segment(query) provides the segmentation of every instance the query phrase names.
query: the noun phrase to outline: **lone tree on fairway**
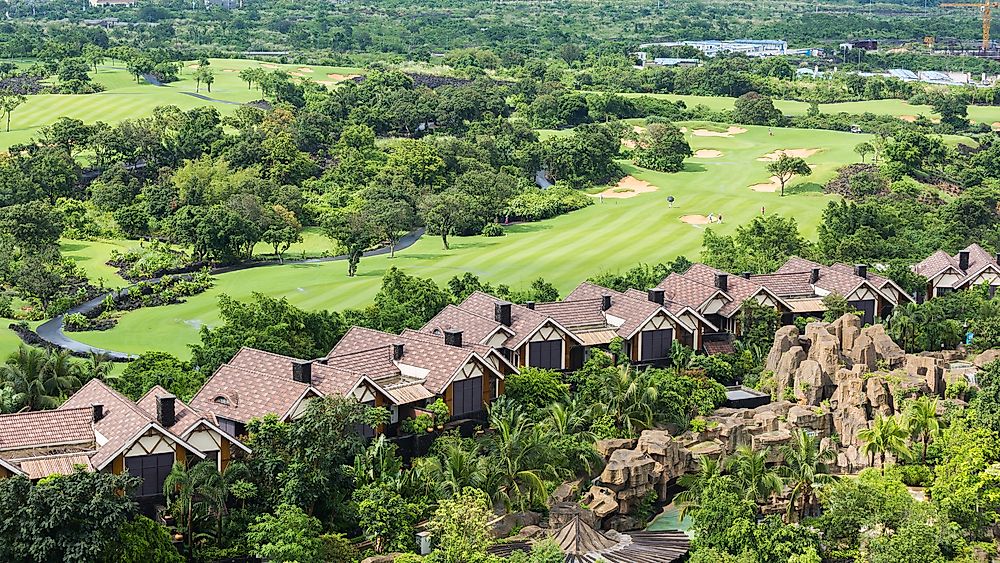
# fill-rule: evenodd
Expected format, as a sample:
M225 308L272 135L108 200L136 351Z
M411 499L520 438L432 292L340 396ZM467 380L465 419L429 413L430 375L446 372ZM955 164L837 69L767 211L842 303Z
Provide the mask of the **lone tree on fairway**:
M867 155L872 154L876 151L870 142L862 142L855 146L854 150L861 158L862 164L864 164L866 159Z
M644 134L639 137L639 141L635 153L635 163L641 166L662 172L677 172L683 169L683 162L685 158L694 155L682 132L673 123L649 123Z
M348 209L331 213L324 222L323 227L325 233L328 237L337 241L344 247L348 262L348 276L353 277L356 273L358 264L363 255L364 251L374 243L376 238L375 230L369 217L364 214L362 210Z
M811 174L811 169L804 159L797 157L792 157L782 153L778 160L770 163L767 168L770 173L779 181L781 190L780 195L784 196L785 185L796 175L803 176L807 176Z
M440 234L445 251L450 249L447 237L463 220L475 211L476 207L475 201L468 194L452 188L440 193L426 197L421 203L421 214L430 231Z
M26 101L26 96L8 89L0 89L0 115L6 120L6 132L10 132L11 115L15 109Z

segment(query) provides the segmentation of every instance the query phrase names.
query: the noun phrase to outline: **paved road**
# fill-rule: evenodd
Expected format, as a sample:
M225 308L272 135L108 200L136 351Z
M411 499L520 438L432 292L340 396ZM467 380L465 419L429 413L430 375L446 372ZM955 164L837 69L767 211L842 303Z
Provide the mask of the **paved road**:
M91 346L68 337L63 331L63 323L64 315L59 315L38 326L36 332L40 338L53 345L81 354L103 354L113 361L130 361L137 356L122 352L107 350ZM274 267L282 265L273 261L262 261L216 268L211 271L212 275L260 267ZM79 313L86 314L98 308L108 296L116 292L107 292L68 310L66 314ZM420 228L402 237L395 247L395 251L402 250L414 244L424 233L426 229ZM302 260L286 260L283 265L319 263L346 260L346 255L306 259ZM385 246L364 253L365 257L389 254L389 247ZM129 286L116 293L128 294ZM147 281L157 281L157 279Z

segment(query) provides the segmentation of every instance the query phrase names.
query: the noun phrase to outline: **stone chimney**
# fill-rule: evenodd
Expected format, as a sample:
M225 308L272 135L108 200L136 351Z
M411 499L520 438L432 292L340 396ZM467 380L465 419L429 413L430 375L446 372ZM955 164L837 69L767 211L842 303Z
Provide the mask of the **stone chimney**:
M311 375L311 368L312 364L310 361L300 360L294 360L292 363L292 377L294 381L311 385L312 380Z
M500 302L495 304L495 321L507 327L511 326L511 312L512 304L508 302Z
M865 264L856 264L854 268L854 272L856 276L867 279L868 277L868 266Z
M743 278L748 280L751 279L752 273L748 271L746 271L741 274L741 275Z
M605 311L609 310L612 304L612 296L609 294L602 294L601 299L601 311Z
M157 421L165 428L170 428L176 423L175 406L176 397L173 395L166 395L164 396L157 396Z
M715 276L715 286L720 290L724 292L728 291L728 274L718 273Z
M456 330L444 330L444 340L445 344L450 346L459 347L459 348L463 346L463 332Z
M100 421L104 418L104 408L103 404L95 403L91 405L92 409L92 420L95 424Z
M665 290L658 288L653 288L648 290L648 297L649 301L662 305L664 304L665 296Z
M404 344L400 342L392 344L392 356L393 360L397 361L401 360L404 354Z
M959 252L959 267L963 272L968 270L969 266L970 252L965 250Z
M526 301L524 305L527 309L534 310L535 308L535 302L533 301Z
M820 268L812 268L810 275L810 284L814 284L819 280L820 276Z

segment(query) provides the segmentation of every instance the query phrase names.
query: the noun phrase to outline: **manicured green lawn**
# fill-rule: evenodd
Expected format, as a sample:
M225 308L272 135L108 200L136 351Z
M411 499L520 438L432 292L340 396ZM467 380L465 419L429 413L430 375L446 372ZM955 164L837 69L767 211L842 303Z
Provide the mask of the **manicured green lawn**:
M92 283L96 284L100 281L106 287L115 288L127 285L126 281L118 275L117 269L106 264L110 257L113 250L124 251L137 246L141 243L134 240L104 239L89 241L82 241L62 239L60 245L63 255L72 259L84 270Z
M156 106L173 105L185 110L208 105L215 107L224 115L234 112L236 105L208 101L191 96L197 89L192 62L185 62L180 75L181 80L159 88L143 81L137 84L124 68L124 63L109 61L90 76L107 87L104 92L84 95L65 95L49 94L32 96L13 113L10 134L0 130L0 148L6 148L12 144L27 142L42 127L51 123L60 117L71 117L90 123L98 120L113 124L125 119L149 116ZM262 98L256 89L250 90L237 74L240 70L251 67L280 68L303 80L308 79L331 85L344 76L361 73L362 69L346 67L282 65L242 59L210 59L215 80L210 93L202 84L200 94L216 99L243 103Z
M929 117L936 115L930 106L922 105L911 105L903 100L890 99L869 101L820 104L820 110L824 113L834 113L843 112L860 114L867 112L883 115L906 116L916 116L923 115ZM646 94L624 93L625 97L649 96L683 102L689 107L704 105L715 111L731 110L736 98L686 95L660 94ZM1000 121L1000 106L969 106L969 117L973 122L990 124ZM810 105L805 102L785 100L775 100L775 106L787 115L805 115Z
M555 284L564 294L588 276L604 271L619 270L641 262L659 262L681 255L698 260L705 227L680 222L681 215L724 215L726 224L711 227L727 234L764 210L796 218L806 236L814 237L822 210L831 197L821 193L820 185L831 177L837 167L857 160L852 148L866 136L814 130L778 129L769 137L767 128L750 127L750 132L728 138L687 136L694 149L719 149L725 156L714 159L690 159L684 172L673 174L654 173L623 163L628 172L659 187L658 191L627 199L609 199L579 211L542 222L511 226L504 238L465 237L451 239L452 249L444 252L439 238L427 236L392 259L387 257L363 258L356 278L347 278L345 262L267 267L220 275L214 288L179 305L139 310L126 314L112 331L77 334L77 338L93 345L137 354L152 348L188 356L187 344L197 341L199 326L218 324L217 298L221 293L244 299L255 291L288 298L293 304L308 309L342 309L366 304L379 288L381 276L390 265L441 282L467 271L491 281L521 287L541 276ZM747 186L767 181L766 163L755 160L776 149L819 148L824 150L807 159L816 168L813 176L793 182L789 196L751 191ZM667 195L677 198L673 209L666 206ZM683 124L693 131L699 124Z
M292 244L284 256L285 260L309 258L334 255L337 251L332 240L324 235L319 227L305 227L302 232L303 238L302 242ZM269 258L273 258L273 247L265 243L258 243L254 248L254 255Z

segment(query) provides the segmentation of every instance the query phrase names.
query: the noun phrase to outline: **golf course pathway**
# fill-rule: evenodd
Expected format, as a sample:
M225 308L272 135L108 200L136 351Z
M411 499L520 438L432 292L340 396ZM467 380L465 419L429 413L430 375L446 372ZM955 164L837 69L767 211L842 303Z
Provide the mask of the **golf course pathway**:
M38 326L35 332L42 340L55 347L68 350L75 354L98 354L103 355L116 362L125 362L133 360L138 356L121 352L97 348L70 338L63 331L65 314L87 314L100 307L109 295L127 295L133 285L119 290L107 292L69 309L66 313L56 316ZM282 263L271 261L260 261L216 268L209 272L213 275L260 267L329 262L346 260L347 255L283 261ZM402 237L391 251L396 251L405 249L413 245L425 232L425 228L420 228ZM387 245L363 253L364 257L376 256L391 253ZM160 278L148 279L146 283L156 283Z

